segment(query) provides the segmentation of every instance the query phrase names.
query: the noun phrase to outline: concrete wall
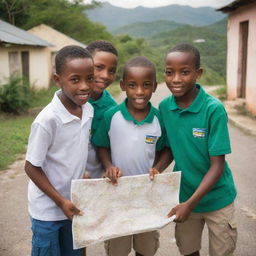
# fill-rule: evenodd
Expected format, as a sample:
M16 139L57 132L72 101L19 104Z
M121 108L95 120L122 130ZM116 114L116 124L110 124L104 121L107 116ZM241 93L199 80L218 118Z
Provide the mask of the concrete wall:
M256 75L256 31L256 3L255 3L242 7L235 11L230 14L228 24L228 41L227 64L227 75L228 97L229 101L237 98L237 87L239 76L238 78L239 48L239 36L240 22L249 21L248 42L247 66L246 79L246 93L245 100L247 109L254 114L256 114Z
M38 89L44 88L48 88L50 82L52 70L51 59L51 54L49 50L45 47L37 47L14 45L10 45L7 47L1 45L0 48L0 85L6 82L10 76L9 59L8 53L18 51L18 65L20 65L19 71L19 75L21 75L21 51L29 51L29 75L30 85Z

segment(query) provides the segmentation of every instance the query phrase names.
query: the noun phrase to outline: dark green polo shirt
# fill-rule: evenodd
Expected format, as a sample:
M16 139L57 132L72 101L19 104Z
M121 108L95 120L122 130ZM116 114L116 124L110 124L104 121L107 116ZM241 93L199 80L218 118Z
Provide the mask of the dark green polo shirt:
M227 115L223 104L217 99L207 94L199 84L197 84L199 91L193 103L187 109L181 109L176 103L174 96L168 97L161 102L159 107L166 131L169 144L172 150L175 162L174 171L182 171L182 175L180 193L180 202L186 201L195 191L200 184L203 178L210 168L210 156L214 156L223 155L231 153L230 143L227 122ZM225 161L225 168L223 174L212 190L203 197L193 211L196 212L205 212L217 210L222 208L233 202L236 196L236 192L231 171L227 163Z
M95 133L98 128L106 110L107 110L113 106L117 105L114 99L111 95L107 90L104 90L102 95L98 100L94 101L90 98L89 101L89 103L93 106L94 110L94 116L92 121L91 132L92 136Z

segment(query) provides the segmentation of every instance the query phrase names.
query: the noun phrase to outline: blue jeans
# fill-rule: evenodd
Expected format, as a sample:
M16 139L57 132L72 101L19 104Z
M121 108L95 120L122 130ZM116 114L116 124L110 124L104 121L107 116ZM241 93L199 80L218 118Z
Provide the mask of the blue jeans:
M33 235L32 238L32 250L31 255L34 256L82 256L82 249L73 250L72 227L72 223L70 220L54 221L42 221L31 218Z

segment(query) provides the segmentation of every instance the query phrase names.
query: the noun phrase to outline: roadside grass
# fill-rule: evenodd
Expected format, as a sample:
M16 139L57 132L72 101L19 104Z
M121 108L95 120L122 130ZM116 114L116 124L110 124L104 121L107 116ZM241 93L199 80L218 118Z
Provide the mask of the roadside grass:
M16 115L0 113L0 170L3 170L7 169L9 165L15 161L17 157L26 152L26 147L30 131L30 127L36 115L37 114L28 114ZM49 89L45 89L38 91L32 91L33 98L32 96L31 108L42 108L48 104L51 100L54 94L58 87L54 86L50 86ZM118 82L110 86L109 91L114 97L118 95L121 91L119 87Z
M6 169L13 161L15 161L18 155L25 153L28 136L29 136L30 126L35 116L24 115L20 116L6 115L2 114L0 116L0 124L1 122L0 131L0 170Z
M221 86L213 92L215 96L216 95L221 101L223 101L227 99L227 89L226 85L222 85L224 86Z

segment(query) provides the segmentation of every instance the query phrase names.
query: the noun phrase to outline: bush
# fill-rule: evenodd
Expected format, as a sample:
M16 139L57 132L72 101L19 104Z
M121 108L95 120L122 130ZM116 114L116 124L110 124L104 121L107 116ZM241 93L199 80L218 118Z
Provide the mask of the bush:
M11 113L18 114L25 111L29 108L30 104L30 89L29 84L25 79L18 77L13 76L9 78L9 80L6 84L0 85L0 111L5 112Z

